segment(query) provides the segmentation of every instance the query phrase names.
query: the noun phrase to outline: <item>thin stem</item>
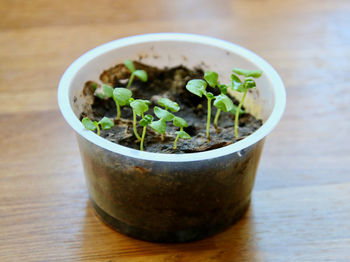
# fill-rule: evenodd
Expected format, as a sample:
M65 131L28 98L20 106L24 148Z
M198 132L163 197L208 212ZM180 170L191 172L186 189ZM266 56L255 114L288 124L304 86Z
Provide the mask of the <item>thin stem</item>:
M176 137L175 142L174 140L174 145L173 149L176 150L177 148L177 142L179 138L180 135L178 134ZM181 126L180 131L183 131L183 127L182 128Z
M138 133L136 128L136 124L137 120L136 119L136 114L134 110L133 113L133 130L135 135L138 140L141 140L141 138Z
M210 127L211 109L211 99L208 99L208 106L207 119L207 123L206 132L207 140L210 141L210 135L209 131Z
M117 111L116 121L117 120L119 120L121 115L120 105L119 104L117 100L115 98L114 100L116 105Z
M235 132L235 138L238 139L238 123L239 113L240 111L246 96L248 90L247 88L244 92L243 96L236 110L235 117L235 124L234 128Z
M144 149L143 145L146 132L146 130L147 126L144 126L143 129L141 141L140 146L140 150L143 151L144 151Z
M214 121L214 126L216 130L217 132L218 130L217 124L221 111L221 109L217 109L217 110Z
M131 85L133 81L134 77L134 73L132 73L129 80L127 85L126 88L128 89Z
M97 135L100 136L100 130L99 125L97 121L94 121L93 123L96 128L97 132Z

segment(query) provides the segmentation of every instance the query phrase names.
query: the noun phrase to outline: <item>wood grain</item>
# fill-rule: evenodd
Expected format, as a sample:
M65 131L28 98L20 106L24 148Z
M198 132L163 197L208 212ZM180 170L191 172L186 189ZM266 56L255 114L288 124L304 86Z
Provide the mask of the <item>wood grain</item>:
M0 241L0 261L350 261L350 140L349 136L350 124L350 1L317 0L211 1L168 1L156 0L151 3L139 0L125 1L100 0L46 1L42 0L22 1L1 0L0 5ZM183 32L204 34L228 40L244 46L256 52L272 64L282 76L287 88L287 107L283 120L267 140L259 169L250 209L243 219L223 233L194 243L170 245L142 242L116 233L97 219L88 200L79 154L74 135L59 113L56 100L57 84L64 70L82 53L102 43L125 36L152 32Z

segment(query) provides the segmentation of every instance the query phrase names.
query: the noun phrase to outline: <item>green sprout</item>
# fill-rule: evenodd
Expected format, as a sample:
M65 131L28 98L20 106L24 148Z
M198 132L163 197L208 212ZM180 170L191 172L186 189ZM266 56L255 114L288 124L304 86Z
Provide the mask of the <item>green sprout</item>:
M164 135L166 131L166 123L167 121L171 121L174 117L174 115L166 110L161 108L157 106L154 107L154 111L155 115L160 119L157 121L153 121L150 125L151 128L155 131L161 134L161 138L163 142L164 139Z
M176 112L180 110L180 109L179 105L175 102L174 102L167 98L161 98L158 100L158 104L163 107L165 108L163 109L157 106L154 107L154 114L160 119L157 121L155 121L150 124L150 127L157 132L161 134L161 138L163 142L164 139L164 135L166 131L166 122L171 121L173 120L175 116L167 110L169 110L173 112Z
M209 142L210 139L210 135L209 130L210 126L211 108L211 100L214 99L214 95L211 93L206 91L207 83L206 81L199 79L194 79L192 80L191 80L187 83L186 88L188 91L200 97L203 95L207 98L208 102L207 109L207 117L206 136Z
M133 81L135 76L139 78L141 81L146 82L147 82L148 78L147 72L144 70L136 70L136 69L133 62L129 59L124 62L124 63L127 68L131 71L131 75L127 85L126 88L128 89L131 85Z
M116 120L119 120L121 115L121 111L120 108L121 106L125 106L129 104L129 100L132 96L132 92L129 90L125 88L114 88L108 85L104 84L102 85L103 93L104 93L106 97L111 98L115 101L117 112Z
M215 100L213 104L217 109L217 112L214 119L214 126L217 131L218 129L217 123L221 112L221 111L228 112L230 112L236 108L233 107L235 107L231 99L225 94L221 93L221 94L215 97Z
M137 121L136 116L140 116L140 117L144 118L144 113L148 111L150 103L148 100L144 100L138 99L135 100L132 98L129 99L130 105L131 109L132 107L133 113L133 127L134 133L136 137L138 140L142 140L137 131L136 127L136 123Z
M101 126L103 130L107 130L112 128L114 126L114 122L110 118L104 117L99 121L100 122L90 120L87 116L82 119L82 123L85 128L89 130L93 131L97 130L97 135L100 136L100 129L99 125Z
M234 90L243 94L242 98L239 104L235 113L235 137L237 140L238 136L238 125L239 115L246 96L249 89L251 88L255 88L256 84L253 78L258 78L264 73L260 70L246 70L237 68L233 68L233 72L236 73L231 75L231 86ZM243 81L238 77L243 75L244 79Z
M234 106L234 105L231 99L226 95L227 93L227 86L225 85L220 85L218 81L218 73L217 73L213 71L206 71L204 75L204 78L209 85L209 86L213 88L217 87L221 90L221 94L217 96L215 96L214 105L217 109L217 111L214 120L214 126L217 131L218 131L217 123L220 115L221 111L228 112L232 110Z
M144 140L146 132L147 127L151 122L152 124L153 118L153 116L152 116L148 114L144 116L143 117L140 121L140 125L143 126L142 139L141 137L140 150L142 151L144 150L143 143L144 145Z
M204 77L204 78L207 82L212 88L218 87L220 90L220 95L216 96L213 104L217 109L217 111L214 120L214 126L217 131L218 131L218 121L221 111L228 112L235 114L237 108L238 107L234 105L231 99L227 94L227 86L223 84L219 84L218 79L218 75L216 72L212 71L206 71ZM240 110L240 114L241 114L245 111Z
M183 128L188 126L188 124L183 118L179 117L174 117L173 122L174 126L179 127L180 127L180 131L176 131L175 134L177 134L175 141L174 140L174 145L173 149L176 150L177 148L177 142L179 138L186 139L191 139L191 137L188 133L183 130Z

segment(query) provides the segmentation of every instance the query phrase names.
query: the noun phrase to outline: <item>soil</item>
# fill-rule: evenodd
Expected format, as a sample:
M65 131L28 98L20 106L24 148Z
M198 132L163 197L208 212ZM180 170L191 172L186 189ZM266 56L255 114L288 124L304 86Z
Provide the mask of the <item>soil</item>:
M183 66L161 69L143 64L135 61L134 64L137 69L142 69L146 71L150 79L145 83L135 78L131 88L134 99L146 99L151 101L150 110L146 113L153 115L156 121L157 119L153 113L153 107L157 105L158 98L166 97L176 102L180 105L180 111L173 114L183 118L188 122L189 126L183 129L193 138L188 140L179 139L176 150L172 149L175 137L175 132L179 130L177 127L173 126L172 122L167 122L167 133L163 136L156 133L149 127L144 141L145 151L163 153L189 153L206 151L222 147L233 143L246 137L254 132L262 125L262 121L247 113L240 116L239 121L239 139L236 140L234 134L234 115L230 113L221 112L218 124L219 130L215 130L214 126L211 124L210 133L210 141L208 142L206 136L207 106L207 102L206 98L200 98L187 91L185 87L188 80L203 78L204 72L199 68L189 69ZM100 86L97 82L89 81L85 85L83 91L86 101L85 110L81 114L80 118L87 116L92 120L99 120L104 116L112 118L116 118L116 107L113 99L102 99L94 95L95 88ZM133 133L132 122L132 111L130 107L125 106L121 108L121 119L115 122L115 126L109 130L101 130L101 136L112 142L139 150L139 145ZM125 87L130 76L130 72L123 64L119 64L103 72L100 77L101 81L114 87ZM215 96L219 94L219 90L208 87L208 91L212 92ZM212 106L211 120L213 121L216 111L216 107ZM142 127L138 127L139 134L142 134ZM232 98L235 104L238 105L238 101Z

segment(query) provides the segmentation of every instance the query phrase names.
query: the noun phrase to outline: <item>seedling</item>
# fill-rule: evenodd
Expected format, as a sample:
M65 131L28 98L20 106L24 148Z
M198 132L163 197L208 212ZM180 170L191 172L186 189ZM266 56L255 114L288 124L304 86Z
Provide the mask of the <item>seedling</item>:
M153 120L153 116L152 116L148 114L144 116L143 117L140 121L140 125L143 126L143 130L141 140L140 146L140 150L142 151L144 150L144 146L143 145L147 127Z
M188 91L200 97L204 96L203 95L207 98L208 102L207 109L207 117L206 136L209 142L210 139L210 135L209 131L210 127L211 107L211 102L213 98L214 100L214 95L210 92L208 92L206 91L207 83L206 81L199 79L194 79L192 80L191 80L187 83L186 88Z
M174 146L173 149L175 150L177 147L177 142L179 138L186 139L191 139L191 137L188 133L183 130L183 128L188 126L188 124L183 118L179 117L174 117L173 122L174 126L179 127L180 127L180 131L176 131L175 133L177 134L176 138L174 142Z
M253 78L258 78L264 73L260 70L247 70L236 68L233 69L234 74L231 75L231 86L234 90L243 94L242 98L239 104L235 113L235 127L234 125L235 133L235 137L237 140L238 136L238 132L239 114L240 112L246 96L249 89L257 87L256 86L256 84ZM239 76L243 76L244 77L243 82L239 77Z
M133 113L133 127L134 133L136 137L138 140L142 140L137 131L136 127L136 123L137 121L136 116L140 116L140 117L144 118L144 113L148 111L150 103L148 100L143 100L139 99L135 100L132 98L129 99L130 105L131 109L132 107Z
M100 125L103 130L107 130L110 129L114 126L114 122L109 118L105 117L102 118L99 122L90 120L87 116L82 119L82 123L85 128L89 130L93 131L97 130L97 135L100 136Z
M169 110L173 112L175 112L179 111L180 107L179 106L176 102L174 102L167 98L160 98L158 102L158 104L161 106L165 108L163 109L157 106L154 107L154 111L155 115L160 119L157 121L155 121L150 124L150 127L156 131L157 132L161 134L161 138L163 142L164 139L164 135L166 131L166 122L171 121L173 120L175 116L167 110Z
M215 97L214 106L217 108L217 112L214 119L214 126L217 131L218 129L217 123L221 112L221 111L228 112L234 110L234 105L231 99L225 94L221 93L221 94Z
M221 94L217 96L215 96L215 99L213 104L217 109L217 111L214 120L214 126L217 131L218 131L218 121L221 111L228 112L235 114L237 107L233 103L231 99L227 94L227 86L223 84L219 84L218 79L218 75L216 72L212 71L206 71L204 77L204 78L207 82L212 88L218 87L220 90ZM244 112L241 109L240 114Z
M217 73L213 71L206 71L204 75L204 79L206 80L210 87L214 88L217 87L221 90L221 94L217 96L215 96L214 106L218 109L217 110L214 120L214 126L217 131L218 129L217 124L221 111L228 112L232 110L234 105L233 104L232 100L226 95L227 93L227 86L225 85L220 85L218 81L218 73Z
M121 111L119 107L124 106L129 104L129 100L132 96L132 92L129 90L125 88L114 88L108 85L104 84L102 87L105 96L109 98L112 97L115 102L117 110L117 113L116 120L119 120L121 115Z
M139 78L141 81L146 82L147 82L148 78L147 72L143 70L136 70L136 69L132 61L128 59L124 63L127 68L131 71L131 75L129 79L128 83L126 87L128 89L131 85L133 81L135 76Z

